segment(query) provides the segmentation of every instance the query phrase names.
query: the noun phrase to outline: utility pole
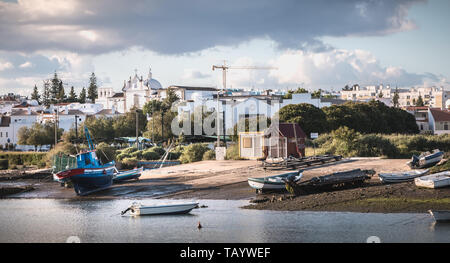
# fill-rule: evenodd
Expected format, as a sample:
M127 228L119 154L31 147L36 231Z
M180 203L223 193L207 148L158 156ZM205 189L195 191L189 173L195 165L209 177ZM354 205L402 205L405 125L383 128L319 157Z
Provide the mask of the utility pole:
M136 114L136 146L139 151L139 141L138 137L139 139L138 134L138 111L137 108L135 112Z
M54 124L55 130L54 129L55 135L54 133L55 139L55 148L57 144L57 131L58 127L57 129L58 117L58 110L56 106L55 111L55 120Z
M75 142L76 144L78 140L78 136L77 121L79 116L77 115L75 115L75 133L76 139L75 137Z

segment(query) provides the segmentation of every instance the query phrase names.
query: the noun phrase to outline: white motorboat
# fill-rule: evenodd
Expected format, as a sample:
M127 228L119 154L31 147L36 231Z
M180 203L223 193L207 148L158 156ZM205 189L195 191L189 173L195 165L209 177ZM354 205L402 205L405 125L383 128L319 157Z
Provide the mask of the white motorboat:
M450 210L429 210L428 212L432 215L436 222L450 222Z
M416 178L415 177L415 182L416 186L420 187L431 188L440 188L450 186L450 171L446 171L442 172L429 175Z
M133 203L130 207L123 211L122 210L122 215L129 211L131 215L137 216L142 215L155 215L176 214L183 214L188 213L194 208L198 207L198 203L189 203L171 204L148 206L137 203Z
M430 169L427 169L423 170L415 170L403 172L382 173L378 174L379 179L384 183L398 183L403 182L412 181L416 178L425 175L429 170Z

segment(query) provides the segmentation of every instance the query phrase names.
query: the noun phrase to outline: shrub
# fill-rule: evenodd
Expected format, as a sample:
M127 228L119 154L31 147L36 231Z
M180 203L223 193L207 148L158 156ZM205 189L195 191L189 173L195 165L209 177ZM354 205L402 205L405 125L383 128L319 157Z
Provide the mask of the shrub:
M396 147L387 139L380 135L372 134L363 135L358 139L356 143L357 147L357 151L356 152L357 156L366 157L370 157L385 156L391 158L393 158L399 155Z
M131 158L142 159L142 151L140 150L133 152L130 154Z
M101 143L96 146L96 153L97 157L101 160L102 163L106 163L111 162L111 161L116 159L116 149L113 147L104 142Z
M52 149L47 153L46 158L47 166L50 167L52 166L53 157L56 155L61 154L69 155L73 155L77 154L77 150L75 146L71 143L67 142L60 142Z
M201 161L205 152L209 149L206 145L199 143L195 143L197 144L191 144L185 147L180 157L181 164L182 163L188 163L192 162Z
M122 167L124 169L132 169L136 167L138 163L138 160L135 158L126 158L121 161Z
M130 154L138 150L136 147L130 147L125 149L124 149L119 152L121 153Z
M142 158L146 160L159 160L161 156L156 152L151 149L148 149L142 152Z
M8 163L8 159L0 159L0 170L4 170L8 169L9 165Z
M157 146L153 146L155 147L152 147L148 150L151 150L157 153L160 157L164 155L165 152L164 148Z
M215 160L215 151L213 150L209 150L207 151L203 154L203 158L201 159L206 160Z
M239 146L238 144L234 144L226 149L226 154L225 159L228 160L239 160L243 159L239 156Z

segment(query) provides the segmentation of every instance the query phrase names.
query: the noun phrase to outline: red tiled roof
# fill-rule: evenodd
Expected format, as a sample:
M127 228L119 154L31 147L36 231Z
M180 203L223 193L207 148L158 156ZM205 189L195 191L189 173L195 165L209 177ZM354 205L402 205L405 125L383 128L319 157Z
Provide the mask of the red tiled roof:
M278 128L273 125L271 125L267 131L264 133L267 135L274 131L271 129L277 128L283 137L292 138L296 137L300 138L304 138L307 136L298 124L286 123L279 123Z
M435 108L430 108L430 111L433 117L435 122L437 122L450 121L450 112L446 110L443 110Z

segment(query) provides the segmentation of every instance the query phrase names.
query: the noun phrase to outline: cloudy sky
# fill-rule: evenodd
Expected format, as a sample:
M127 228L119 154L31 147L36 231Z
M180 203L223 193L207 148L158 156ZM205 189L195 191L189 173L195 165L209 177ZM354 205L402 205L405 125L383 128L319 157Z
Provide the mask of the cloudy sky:
M125 80L136 73L146 76L150 67L153 75L163 86L176 85L221 86L221 71L211 71L212 65L221 65L225 60L228 65L270 67L275 68L270 70L230 70L228 76L228 88L287 89L301 86L310 89L339 89L348 84L372 85L381 83L402 87L428 85L450 86L450 52L448 47L450 42L450 1L446 0L302 0L230 0L224 1L202 0L138 0L128 1L110 0L106 1L70 0L0 0L0 94L12 92L28 95L36 83L41 90L43 80L48 79L56 71L68 86L74 85L77 91L86 86L91 72L95 72L101 86L111 86L119 92Z

